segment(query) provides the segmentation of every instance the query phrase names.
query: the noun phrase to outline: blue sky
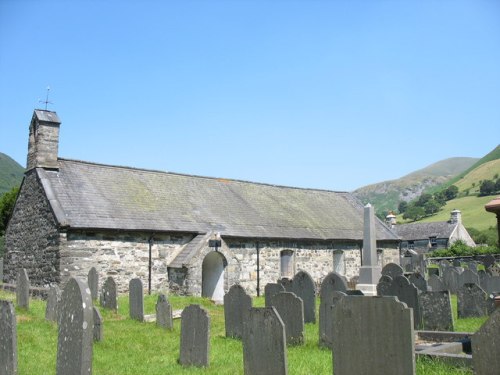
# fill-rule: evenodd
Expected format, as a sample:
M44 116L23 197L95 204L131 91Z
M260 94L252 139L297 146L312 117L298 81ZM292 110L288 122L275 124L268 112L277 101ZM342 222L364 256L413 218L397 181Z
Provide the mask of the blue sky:
M302 187L349 191L368 184L394 179L445 158L459 156L482 157L500 143L500 1L152 1L48 1L0 0L0 150L25 166L29 123L34 107L42 107L47 85L51 87L49 109L57 111L62 121L59 153L61 157L111 164Z

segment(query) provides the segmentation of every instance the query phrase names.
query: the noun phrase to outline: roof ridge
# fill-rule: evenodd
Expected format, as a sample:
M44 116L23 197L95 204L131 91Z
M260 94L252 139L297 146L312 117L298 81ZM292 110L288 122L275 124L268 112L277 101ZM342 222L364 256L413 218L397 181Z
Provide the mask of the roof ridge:
M316 188L307 188L291 186L276 184L243 180L230 178L205 176L160 170L143 168L108 164L72 159L58 157L58 161L65 161L77 163L86 164L104 167L113 168L132 170L147 172L167 174L183 177L190 177L211 180L215 180L221 182L233 182L280 188L301 190L308 191L313 191L342 194L352 194L346 191L339 191Z

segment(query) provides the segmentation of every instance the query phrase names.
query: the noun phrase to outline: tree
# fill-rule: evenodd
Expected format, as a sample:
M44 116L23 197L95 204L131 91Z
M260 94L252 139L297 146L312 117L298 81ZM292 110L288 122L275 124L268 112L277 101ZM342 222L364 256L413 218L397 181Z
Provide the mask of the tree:
M496 192L500 192L500 179L497 179L495 183L494 190Z
M494 193L495 189L495 183L491 180L483 180L480 186L480 195L490 195Z
M432 195L427 193L424 193L420 195L420 196L417 200L415 204L418 206L423 207L424 207L427 202L432 199Z
M19 190L19 187L15 187L0 197L0 236L4 235L8 222L12 214Z
M401 214L405 212L408 206L408 202L404 201L401 201L398 206L398 212Z
M409 205L406 211L403 216L404 219L409 219L415 221L419 220L425 216L425 211L423 207L417 206L413 204Z
M424 208L423 206L426 215L432 215L439 211L442 206L439 202L434 199L431 199L425 203Z
M446 200L451 200L457 197L458 195L459 190L457 186L453 185L452 185L443 191L446 198Z

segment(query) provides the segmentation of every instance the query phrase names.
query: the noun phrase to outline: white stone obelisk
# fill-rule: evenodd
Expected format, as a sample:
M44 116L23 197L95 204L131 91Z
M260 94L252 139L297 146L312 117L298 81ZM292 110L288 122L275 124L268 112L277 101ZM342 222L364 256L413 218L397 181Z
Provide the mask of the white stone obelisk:
M364 230L362 256L362 265L360 269L358 284L356 285L356 289L361 291L368 296L373 296L377 295L376 287L381 275L381 268L378 264L377 259L376 236L374 209L369 203L364 208Z

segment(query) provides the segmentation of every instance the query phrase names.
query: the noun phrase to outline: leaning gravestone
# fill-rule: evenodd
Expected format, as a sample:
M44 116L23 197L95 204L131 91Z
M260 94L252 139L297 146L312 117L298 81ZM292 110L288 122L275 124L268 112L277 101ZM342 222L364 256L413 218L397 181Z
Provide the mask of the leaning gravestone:
M341 298L348 294L339 291L335 291L326 296L321 298L319 315L319 345L327 347L331 349L333 344L333 321L335 318L332 312L332 307L339 302Z
M463 285L457 292L457 306L458 318L481 317L487 315L488 311L488 297L487 293L476 284L469 283Z
M101 293L100 299L100 303L103 308L114 310L116 311L118 309L117 296L116 284L113 278L110 275L104 282Z
M381 274L389 276L393 279L397 276L403 275L404 274L404 270L403 269L400 265L393 263L387 263L382 269Z
M272 297L276 294L285 291L285 287L282 284L278 283L267 283L265 287L265 304L266 308L271 306L270 302Z
M208 367L209 363L210 339L210 318L207 311L198 305L190 305L183 310L181 316L180 358L179 363L184 366Z
M93 267L89 270L88 277L88 284L91 292L92 300L97 300L98 296L99 275L95 267Z
M248 318L244 325L243 346L244 374L249 375L257 374L262 375L287 375L287 357L285 333L285 328L282 320L274 307L267 307L265 308L251 308L248 315Z
M419 290L424 292L427 291L427 282L423 276L420 272L413 272L409 277L409 282L417 287Z
M413 319L416 329L420 328L422 324L422 319L421 310L419 302L419 292L417 288L412 284L409 281L405 276L396 276L393 280L390 288L387 295L398 297L399 301L405 303L408 307L413 309Z
M346 296L331 309L335 317L333 324L333 371L335 375L369 374L381 374L388 375L415 374L414 334L412 309L408 308L394 297L368 297Z
M58 322L59 320L58 315L61 298L62 293L58 285L54 285L49 288L46 306L45 318L47 321Z
M490 254L488 254L483 258L482 262L486 270L487 270L492 267L495 263L496 261L494 256Z
M143 286L142 282L139 278L135 278L129 281L129 312L131 319L140 321L144 321L144 309L143 290Z
M421 307L423 322L423 329L435 331L454 331L454 326L450 294L449 291L428 291L420 294L419 299Z
M16 302L18 307L22 308L29 309L30 284L29 278L26 269L19 269L17 274L16 283Z
M0 300L0 374L4 375L13 375L17 374L18 365L17 352L17 331L15 309L12 302Z
M56 375L92 374L92 356L93 334L93 308L90 290L85 282L72 277L67 283L63 292L61 302L60 321L58 333L57 361L56 370Z
M94 322L93 331L93 339L95 342L99 342L103 340L103 319L101 314L99 310L94 305L93 310L93 324Z
M160 294L157 301L156 306L156 324L161 327L166 329L173 330L173 323L172 308L165 295Z
M307 272L303 271L299 271L293 278L292 287L292 292L298 297L302 299L304 308L304 323L315 323L316 319L316 305L315 290L315 286L314 282L312 278Z
M500 309L496 309L489 318L482 326L472 337L472 356L474 371L476 375L492 375L497 374L500 367Z
M252 301L251 296L247 295L243 287L238 284L234 284L224 296L224 309L225 325L226 337L241 338L243 333L243 323L246 319L249 310L252 306Z
M282 292L275 295L271 300L271 304L276 310L281 318L285 328L286 343L289 345L296 345L304 343L304 312L302 299L298 297L292 292Z
M434 274L430 276L428 281L428 285L432 291L437 292L447 290L446 287L444 283L440 277Z

